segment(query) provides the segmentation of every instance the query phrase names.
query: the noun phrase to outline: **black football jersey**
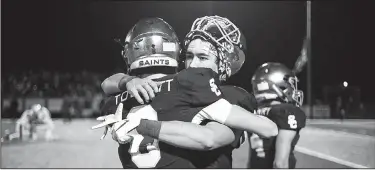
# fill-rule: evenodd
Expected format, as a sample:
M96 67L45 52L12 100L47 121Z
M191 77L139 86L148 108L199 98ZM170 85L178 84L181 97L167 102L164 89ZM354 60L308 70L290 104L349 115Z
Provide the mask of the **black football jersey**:
M123 118L126 118L127 114L132 108L141 105L137 101L127 90L123 92L107 98L101 110L103 115L113 114L116 110L119 103L123 103ZM172 166L178 164L183 167L189 167L193 168L187 160L178 157L178 156L164 152L162 151L165 150L161 148L161 158L156 167L159 168L179 168L176 166ZM130 143L126 144L119 144L118 152L123 168L138 168L131 160L131 156L128 152L130 147ZM155 82L162 82L159 88L160 94L168 92L175 88L173 83L173 79L176 75L168 75L161 78L154 79ZM141 153L143 152L147 152L147 145L152 144L155 139L145 136L141 144L139 149ZM158 118L159 120L163 120L159 117ZM158 92L157 96L159 95Z
M291 150L289 158L289 168L295 168L296 160L294 156L293 151L300 137L299 132L301 129L305 127L306 123L306 118L305 114L301 108L294 106L296 105L289 104L283 103L285 104L272 105L266 116L271 120L277 125L279 129L292 130L297 132L297 133L292 142ZM263 139L263 148L265 153L265 157L263 158L257 156L257 152L253 149L251 151L251 162L250 164L251 168L273 168L273 163L275 155L276 143L276 136L268 139Z

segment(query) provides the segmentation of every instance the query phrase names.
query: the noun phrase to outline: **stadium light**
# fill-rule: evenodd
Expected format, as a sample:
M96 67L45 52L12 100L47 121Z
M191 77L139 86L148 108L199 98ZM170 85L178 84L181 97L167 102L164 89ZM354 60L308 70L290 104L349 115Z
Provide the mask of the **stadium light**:
M343 83L344 88L345 87L349 86L348 85L348 84L345 80Z

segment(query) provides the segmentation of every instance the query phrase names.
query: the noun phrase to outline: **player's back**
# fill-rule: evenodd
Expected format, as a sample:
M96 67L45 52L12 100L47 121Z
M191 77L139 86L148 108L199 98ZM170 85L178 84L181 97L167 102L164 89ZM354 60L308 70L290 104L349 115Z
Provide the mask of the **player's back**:
M188 160L183 158L185 153L183 152L174 152L177 150L175 146L165 144L165 143L159 141L159 146L161 154L161 160L157 163L156 168L195 168ZM124 103L123 112L123 117L125 118L130 110L131 109L136 106L141 106L132 95L126 91L121 93L114 96L109 97L102 108L102 112L106 114L113 114L116 110L118 103ZM131 144L127 144L119 144L118 153L121 161L124 168L138 168L132 161L131 156L128 152ZM166 93L174 90L175 86L173 79L176 75L168 75L158 79L154 79L155 82L163 82L159 88L160 92L156 94L157 96L160 94ZM147 144L152 144L155 140L147 136L146 135L139 149L141 153L147 152ZM165 116L158 116L158 120L163 121Z
M269 107L270 109L266 115L269 119L276 123L280 131L281 130L289 130L296 131L296 134L291 144L291 148L289 156L289 168L295 168L296 160L293 152L296 145L300 137L299 132L305 126L306 118L305 114L302 109L291 104L283 103L281 104L273 105ZM250 168L263 169L269 169L273 168L273 163L275 158L276 148L276 142L277 136L266 139L262 139L264 152L264 156L259 156L255 148L251 150ZM251 139L251 145L257 145L254 139Z

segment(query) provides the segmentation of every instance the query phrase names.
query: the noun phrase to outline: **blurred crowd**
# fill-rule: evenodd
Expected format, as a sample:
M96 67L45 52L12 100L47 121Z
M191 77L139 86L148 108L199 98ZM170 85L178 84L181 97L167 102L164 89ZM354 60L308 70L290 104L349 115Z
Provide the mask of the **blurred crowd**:
M2 80L2 93L3 97L58 97L71 96L88 97L92 97L96 93L100 93L101 91L100 87L101 81L104 78L102 74L84 71L76 73L43 71L27 71L29 72L16 73L12 73L3 75Z
M81 117L85 109L92 109L97 113L103 98L103 94L100 86L102 81L106 75L104 74L85 71L77 72L73 73L69 72L34 71L27 71L29 72L11 73L6 73L2 75L2 99L6 98L11 100L11 104L9 108L2 108L6 110L2 113L2 117L19 117L21 113L17 109L21 103L17 103L17 99L32 98L42 98L46 99L51 98L60 98L64 99L61 114L69 114L63 117Z

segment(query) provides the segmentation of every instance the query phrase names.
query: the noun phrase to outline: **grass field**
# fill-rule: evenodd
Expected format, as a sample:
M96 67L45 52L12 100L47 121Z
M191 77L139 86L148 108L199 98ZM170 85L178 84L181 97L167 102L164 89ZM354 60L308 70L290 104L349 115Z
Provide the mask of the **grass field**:
M96 124L95 120L88 119L86 120L74 120L70 124L65 124L60 120L55 120L56 124L56 133L60 138L52 142L45 142L42 135L37 141L14 142L10 143L2 143L1 150L1 168L122 168L117 155L117 144L112 140L110 136L103 140L99 139L102 134L102 130L91 130L90 127ZM342 122L333 120L313 120L309 122L307 127L301 131L301 139L296 148L297 168L375 168L375 121L346 121ZM248 143L246 142L238 149L234 150L233 155L233 168L246 168L248 156ZM14 130L14 123L10 120L2 120L1 125L1 130L2 136L5 129Z

